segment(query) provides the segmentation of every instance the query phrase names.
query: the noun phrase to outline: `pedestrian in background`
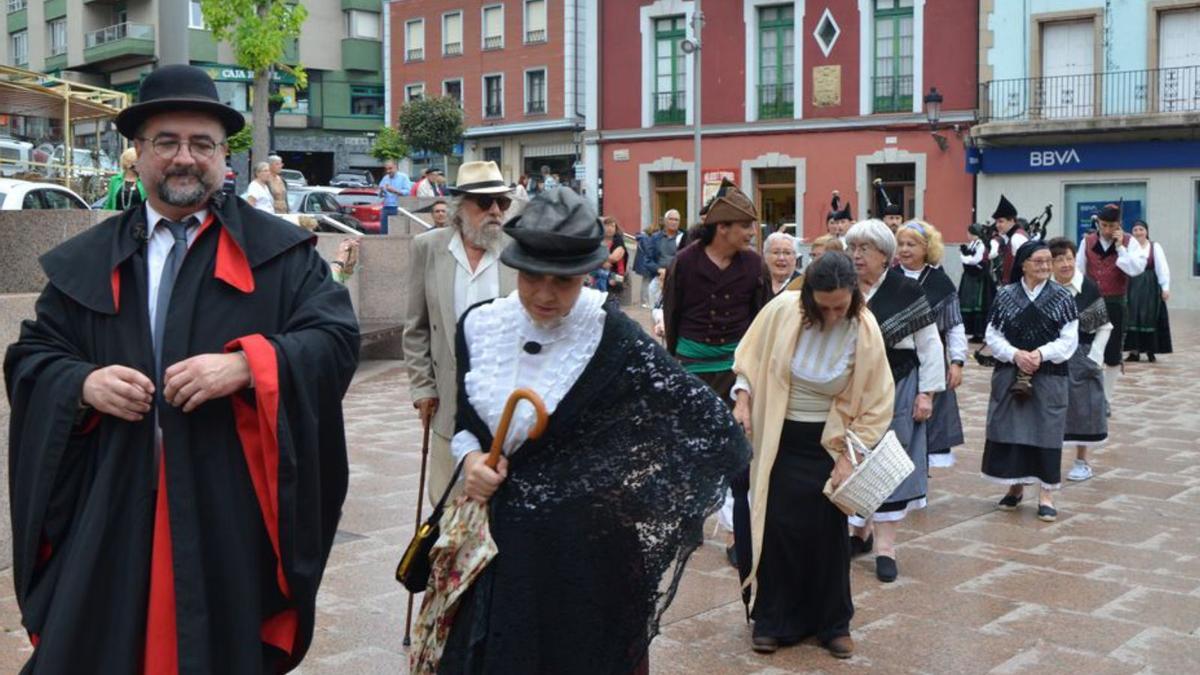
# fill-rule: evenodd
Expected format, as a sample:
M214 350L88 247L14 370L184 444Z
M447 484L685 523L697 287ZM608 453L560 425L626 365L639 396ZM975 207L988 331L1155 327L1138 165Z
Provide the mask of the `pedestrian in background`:
M963 272L958 289L960 308L969 342L981 343L985 334L988 316L995 291L995 284L991 272L992 265L989 244L981 240L979 227L973 223L968 229L970 241L960 246L961 260Z
M384 201L381 216L381 225L380 234L389 234L389 223L390 217L398 214L399 196L408 196L412 188L412 182L406 174L398 171L394 160L388 159L384 163L385 174L379 181L379 192Z
M825 253L831 251L845 252L845 247L842 241L836 236L829 234L825 234L814 239L810 247L809 258L809 265L814 263Z
M288 203L288 188L286 182L282 177L281 172L284 167L283 161L280 156L273 154L268 157L268 161L271 174L269 185L272 198L274 213L279 214L285 214L290 212L290 207Z
M254 175L242 197L248 203L255 208L266 213L275 214L273 199L270 189L271 172L269 162L259 162L255 164Z
M968 345L956 287L941 266L944 254L942 235L935 226L924 221L910 220L896 228L897 255L902 273L920 284L933 313L939 337L945 348L943 356L946 372L946 389L934 396L933 411L926 425L929 466L947 468L955 464L953 448L964 443L964 437L956 390L962 383Z
M876 577L884 583L894 582L898 575L895 546L898 523L911 511L925 508L928 484L927 437L926 423L933 414L933 396L945 389L944 349L937 330L936 320L920 285L898 269L889 267L895 255L896 237L882 221L872 219L856 223L847 234L846 241L854 261L860 288L882 332L895 389L895 398L891 427L915 466L914 470L881 505L871 519L849 518L855 529L850 542L852 555L876 551Z
M1014 260L1014 272L1021 272L1020 280L1001 289L996 298L986 335L987 344L998 364L993 371L981 471L987 480L1010 486L998 504L998 509L1012 511L1022 502L1025 485L1040 484L1038 519L1051 523L1057 519L1052 493L1061 487L1061 460L1070 393L1068 362L1078 345L1078 310L1070 291L1051 280L1053 255L1045 243L1033 239L1022 246Z
M1132 228L1133 237L1148 255L1145 271L1130 280L1127 293L1129 309L1129 327L1126 333L1125 348L1130 352L1125 361L1140 361L1140 353L1145 353L1149 362L1156 362L1156 354L1168 354L1172 352L1172 346L1167 305L1170 295L1170 272L1165 252L1159 243L1150 241L1148 224L1143 220L1136 220Z
M1096 283L1080 273L1075 264L1076 245L1064 237L1050 239L1047 245L1051 251L1054 280L1073 294L1079 319L1078 347L1067 362L1069 383L1064 446L1075 445L1076 457L1066 479L1073 481L1083 481L1093 477L1093 471L1088 459L1089 450L1103 445L1108 434L1103 372L1103 355L1112 331L1112 324L1108 320L1106 306Z
M797 259L796 240L792 235L782 232L774 232L767 237L764 246L764 250L772 284L772 294L777 295L785 290L793 280L798 278L802 275L797 268Z
M828 480L834 489L854 470L847 456L846 430L873 446L887 432L892 416L894 392L882 334L861 293L852 261L842 253L833 251L808 268L802 289L782 292L758 314L738 346L735 359L734 415L752 440L751 495L752 569L744 583L754 588L752 649L765 654L812 636L836 658L849 658L855 649L849 626L853 613L845 516L822 492Z
M449 206L447 201L443 198L439 198L431 205L430 209L432 224L435 229L445 227L449 221Z
M455 337L460 316L475 303L509 294L516 286L515 271L498 260L509 238L502 231L502 218L511 201L511 194L494 162L466 162L459 169L450 226L431 230L414 237L406 279L407 293L402 341L411 397L423 423L431 427L428 493L431 503L440 497L450 481L455 466L450 450L458 398Z
M114 175L110 181L107 194L103 208L107 210L118 210L123 211L141 205L145 200L145 189L137 173L136 165L137 159L137 150L133 147L128 147L120 156L121 173Z

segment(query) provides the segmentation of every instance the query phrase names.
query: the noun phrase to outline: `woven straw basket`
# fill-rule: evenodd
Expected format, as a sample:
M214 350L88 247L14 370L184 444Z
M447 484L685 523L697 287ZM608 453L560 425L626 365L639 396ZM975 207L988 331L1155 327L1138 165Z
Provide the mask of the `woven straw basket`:
M855 434L847 429L846 440L850 461L855 468L851 475L829 495L829 499L844 512L866 518L870 517L879 507L914 470L914 465L899 441L894 431L890 430L872 450ZM863 453L864 459L859 463L855 449Z

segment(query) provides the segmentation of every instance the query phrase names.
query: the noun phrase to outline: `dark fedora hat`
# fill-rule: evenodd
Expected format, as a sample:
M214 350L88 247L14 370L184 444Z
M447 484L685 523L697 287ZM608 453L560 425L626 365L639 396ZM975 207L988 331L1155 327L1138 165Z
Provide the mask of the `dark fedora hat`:
M515 240L502 251L501 260L510 267L527 272L560 276L574 276L586 274L600 267L609 254L603 243L603 227L594 209L581 197L568 187L542 192L528 202L521 213L505 223L504 230Z
M233 108L221 102L214 83L204 70L190 65L168 65L156 69L142 81L138 93L138 103L122 110L116 118L117 128L124 137L132 139L145 121L152 116L165 112L182 111L209 113L218 118L228 135L234 135L246 125L242 114Z

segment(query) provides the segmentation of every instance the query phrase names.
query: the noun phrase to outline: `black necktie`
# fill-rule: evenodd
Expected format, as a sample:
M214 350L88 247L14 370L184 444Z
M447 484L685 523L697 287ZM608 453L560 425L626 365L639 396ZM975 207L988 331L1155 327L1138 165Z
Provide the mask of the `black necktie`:
M187 228L196 222L193 217L184 222L174 222L163 219L160 223L168 227L174 239L174 243L167 257L159 279L156 301L155 319L152 331L152 338L155 360L157 384L161 390L163 340L167 315L174 284L187 251Z

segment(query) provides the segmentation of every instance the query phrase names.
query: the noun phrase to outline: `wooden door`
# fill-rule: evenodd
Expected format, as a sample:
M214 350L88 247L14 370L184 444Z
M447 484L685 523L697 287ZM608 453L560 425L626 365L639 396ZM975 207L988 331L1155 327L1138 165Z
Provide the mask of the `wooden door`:
M1200 89L1197 85L1197 79L1200 74L1200 28L1200 9L1181 10L1159 13L1159 40L1158 103L1157 110L1161 112L1179 112L1200 110Z
M1048 23L1042 26L1042 77L1040 91L1042 116L1046 118L1070 118L1089 117L1093 115L1095 94L1094 23L1090 20Z

